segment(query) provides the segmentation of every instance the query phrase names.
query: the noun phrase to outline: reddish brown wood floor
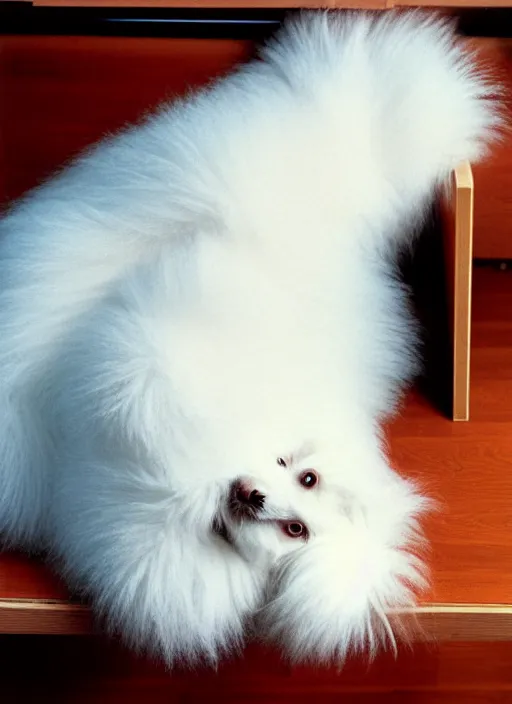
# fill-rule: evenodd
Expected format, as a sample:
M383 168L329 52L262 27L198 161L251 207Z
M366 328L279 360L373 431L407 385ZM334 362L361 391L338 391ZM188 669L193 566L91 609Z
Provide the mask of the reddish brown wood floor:
M512 272L486 269L475 270L474 285L471 395L471 419L469 423L453 423L431 408L423 398L413 395L389 432L392 454L398 467L417 476L432 494L442 502L442 511L432 516L426 528L433 545L432 561L434 589L431 598L435 602L512 603Z

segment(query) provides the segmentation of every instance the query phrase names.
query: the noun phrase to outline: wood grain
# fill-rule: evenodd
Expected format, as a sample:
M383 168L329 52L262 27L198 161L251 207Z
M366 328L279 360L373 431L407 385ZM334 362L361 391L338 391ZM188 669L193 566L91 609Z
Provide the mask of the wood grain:
M230 40L174 40L131 37L0 36L0 131L3 147L0 182L5 187L0 200L8 202L50 175L66 161L107 133L139 120L143 114L161 103L207 83L212 76L221 74L248 56L253 48L252 43Z
M281 0L277 3L273 0L193 0L186 2L179 0L34 0L33 6L74 7L118 7L131 8L135 7L158 8L179 8L190 7L195 9L216 8L220 9L231 8L311 8L327 8L334 7L333 0ZM368 0L367 9L384 9L383 0ZM362 0L363 4L355 0L352 4L349 0L348 6L353 8L365 6Z
M477 38L469 42L477 50L489 74L501 85L503 93L502 98L503 106L504 128L500 142L493 147L489 158L473 167L475 186L474 221L474 257L485 259L512 259L512 160L512 40L497 38Z
M192 0L186 3L179 0L34 0L33 6L74 7L115 7L132 8L136 7L155 8L179 8L190 7L196 9L215 8L219 9L234 8L285 8L289 9L300 8L334 8L334 0L281 0L277 3L273 0ZM385 9L384 0L368 0L367 9ZM356 8L365 7L364 1L349 1L348 7Z
M69 596L68 591L44 564L43 558L37 559L33 557L24 556L14 552L0 553L0 599L58 600L66 600Z
M408 399L401 416L388 428L391 453L397 467L420 481L428 492L440 501L440 512L432 514L425 527L433 545L432 554L434 588L430 598L432 602L493 604L498 603L512 604L512 320L512 272L477 268L474 272L471 396L472 400L472 417L469 423L455 424L446 419L422 396L414 394Z
M345 9L389 9L395 7L452 7L456 8L495 7L503 8L512 6L512 2L508 0L188 0L124 0L33 0L32 4L40 6L91 7L182 7L205 8L284 8L295 7L310 8L317 7Z
M444 199L443 213L447 286L449 296L450 324L452 343L453 373L452 414L454 421L465 421L469 420L470 404L470 359L471 337L471 291L472 279L474 186L471 166L467 162L454 169L451 185Z
M0 633L6 634L84 635L93 633L93 623L89 609L85 606L62 601L55 601L12 599L0 599Z
M503 641L512 642L512 605L493 605L429 604L416 607L414 614L423 635L427 640L434 640L438 642L492 642Z
M389 0L388 6L415 7L420 7L435 8L439 7L468 8L504 8L512 6L511 0ZM343 4L343 0L339 1Z
M443 642L447 641L466 642L485 642L512 641L512 606L501 605L423 604L410 612L401 614L402 618L413 625L414 629L411 633L414 642ZM67 600L46 600L42 599L0 598L0 634L69 636L101 634L102 630L101 624L97 623L87 605L74 603Z

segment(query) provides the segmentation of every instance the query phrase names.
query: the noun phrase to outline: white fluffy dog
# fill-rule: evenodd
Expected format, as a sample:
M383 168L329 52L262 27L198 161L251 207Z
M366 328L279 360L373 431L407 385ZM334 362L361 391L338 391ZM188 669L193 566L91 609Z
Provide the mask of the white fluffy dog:
M0 274L0 528L8 544L48 547L72 585L88 594L100 614L133 645L156 653L167 661L216 660L251 631L275 642L293 659L341 660L347 651L394 640L388 613L410 607L425 575L417 552L418 518L427 503L418 490L389 468L378 426L413 373L415 328L393 266L393 252L411 236L434 192L458 162L479 159L498 121L491 86L478 72L445 21L416 13L352 14L318 12L292 18L255 60L198 94L164 108L146 122L100 144L49 183L19 202L1 221Z

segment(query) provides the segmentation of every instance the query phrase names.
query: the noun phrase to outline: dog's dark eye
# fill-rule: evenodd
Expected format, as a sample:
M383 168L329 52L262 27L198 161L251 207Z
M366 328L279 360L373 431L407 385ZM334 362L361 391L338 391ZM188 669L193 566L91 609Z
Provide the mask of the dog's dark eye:
M277 464L282 467L286 468L287 465L285 459L281 457L278 457L277 460Z
M304 488L309 489L313 488L318 482L319 478L317 473L313 470L307 470L301 474L300 479L299 478L300 483Z
M302 537L303 538L307 537L307 530L305 526L301 522L295 521L294 522L286 523L284 526L285 531L288 536L292 538L298 538Z

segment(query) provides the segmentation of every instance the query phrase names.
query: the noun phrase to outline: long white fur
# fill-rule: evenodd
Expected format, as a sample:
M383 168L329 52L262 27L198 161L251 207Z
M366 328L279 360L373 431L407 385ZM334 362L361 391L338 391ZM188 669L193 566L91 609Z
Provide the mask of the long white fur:
M245 629L255 623L261 636L277 640L292 658L342 659L350 647L374 647L389 636L386 610L411 606L425 571L414 554L419 538L417 520L426 504L422 496L388 467L378 423L390 411L415 369L415 327L391 262L396 247L409 242L435 190L461 160L479 160L498 122L492 87L457 42L449 22L419 13L317 13L294 16L253 62L189 99L165 107L150 120L98 145L60 175L22 200L0 221L0 530L8 543L50 547L71 583L85 591L110 625L136 646L155 651L167 661L211 659L243 642ZM229 486L238 476L248 477L266 493L265 521L234 523L227 508ZM307 545L285 539L272 521L301 516L312 532ZM317 492L304 492L296 473L313 465L322 477ZM230 532L230 543L211 528L219 517ZM291 456L287 471L275 464L279 456Z

